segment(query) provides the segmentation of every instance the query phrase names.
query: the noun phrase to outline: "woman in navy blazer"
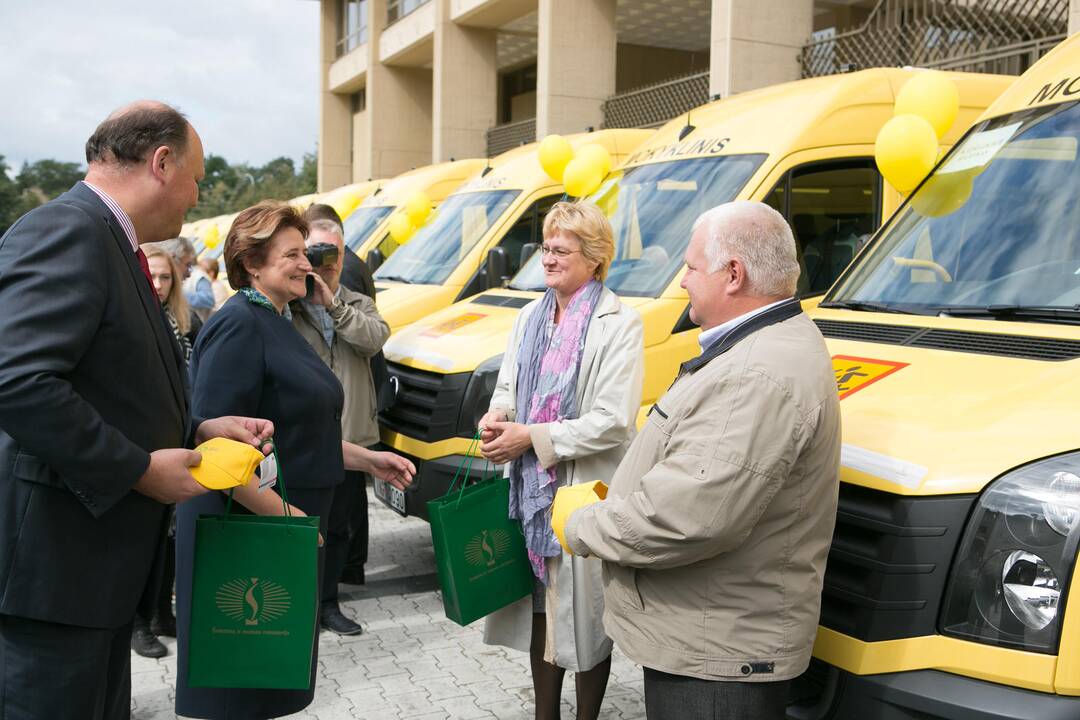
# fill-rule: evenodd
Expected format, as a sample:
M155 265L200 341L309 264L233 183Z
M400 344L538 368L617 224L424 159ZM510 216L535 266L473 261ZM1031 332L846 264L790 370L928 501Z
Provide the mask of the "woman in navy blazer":
M415 470L408 461L390 453L375 453L341 440L341 415L344 398L340 382L283 314L289 301L304 296L306 275L312 270L305 256L306 221L288 204L267 201L242 212L235 220L226 239L224 254L230 284L240 289L204 326L192 354L193 406L196 414L248 414L273 420L278 463L290 498L298 514L319 515L323 535L335 485L342 481L345 466L373 473L402 488L409 483ZM213 492L177 506L177 559L178 671L176 713L199 718L270 718L295 713L307 706L313 698L318 639L314 642L311 685L305 690L193 688L187 685L187 653L195 521L200 514L218 514L224 511L224 494ZM236 501L258 514L281 514L283 505L276 493L258 492L256 481L235 490ZM321 579L323 559L320 549L319 574Z

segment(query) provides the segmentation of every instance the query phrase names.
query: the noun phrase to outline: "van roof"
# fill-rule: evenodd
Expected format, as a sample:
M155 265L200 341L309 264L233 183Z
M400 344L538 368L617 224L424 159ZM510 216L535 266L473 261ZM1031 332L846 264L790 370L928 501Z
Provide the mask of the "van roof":
M535 142L505 152L490 160L491 170L475 177L458 190L462 192L470 191L504 189L522 189L528 191L549 187L556 187L560 185L549 177L540 165L537 154L539 143ZM610 129L565 136L575 151L588 144L598 144L604 146L611 156L613 167L617 166L639 145L654 134L654 130L626 129Z
M1063 41L1013 82L985 112L980 119L1007 114L1030 107L1064 102L1080 99L1080 33Z
M413 169L392 178L381 181L381 187L366 199L364 207L396 206L406 202L414 193L422 191L435 203L441 202L448 195L457 189L466 180L480 171L485 165L487 161L478 157L460 160L444 162Z
M383 180L370 180L337 187L319 196L317 203L331 205L343 220L365 200L382 186Z
M785 155L798 150L839 145L873 144L880 128L892 115L896 94L906 81L920 70L910 68L877 68L844 74L794 81L742 93L701 106L668 122L630 156L626 166L676 159L724 154L760 153ZM946 144L954 143L989 103L1015 79L1008 76L970 73L948 72L958 87L961 107L957 120L942 140ZM695 129L679 139L688 124Z

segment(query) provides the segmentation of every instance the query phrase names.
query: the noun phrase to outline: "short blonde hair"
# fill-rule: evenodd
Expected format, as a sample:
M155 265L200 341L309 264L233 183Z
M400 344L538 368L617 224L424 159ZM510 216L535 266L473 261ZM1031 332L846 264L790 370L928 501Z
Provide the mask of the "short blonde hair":
M546 215L543 225L543 236L545 240L561 232L569 234L578 239L583 257L589 261L597 263L594 278L601 281L605 279L615 253L615 246L611 224L601 210L594 204L582 201L574 202L563 201L555 204Z

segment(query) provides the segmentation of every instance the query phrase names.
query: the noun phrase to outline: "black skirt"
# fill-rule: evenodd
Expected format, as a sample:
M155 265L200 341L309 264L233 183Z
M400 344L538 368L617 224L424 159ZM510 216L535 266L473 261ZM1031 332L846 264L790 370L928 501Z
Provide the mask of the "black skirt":
M176 603L178 651L175 712L182 716L212 720L261 720L280 717L299 712L308 706L313 700L319 635L317 627L312 650L311 683L307 689L295 690L190 687L187 683L187 659L191 609L195 522L200 514L222 514L225 508L225 494L211 492L177 506L176 559ZM293 504L309 515L320 516L320 532L326 538L328 516L334 491L333 487L319 488L291 488L288 493ZM317 591L321 584L324 561L324 548L319 548ZM234 501L231 511L247 513L246 509Z

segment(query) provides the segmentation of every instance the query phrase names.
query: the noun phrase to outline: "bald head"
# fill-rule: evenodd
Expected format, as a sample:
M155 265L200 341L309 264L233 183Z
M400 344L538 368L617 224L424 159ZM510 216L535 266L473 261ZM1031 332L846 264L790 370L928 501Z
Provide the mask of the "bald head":
M190 137L193 132L183 114L171 106L157 101L141 100L122 107L110 114L96 129L87 141L85 151L88 164L128 167L144 162L157 148L164 146L170 148L177 157L185 157Z

